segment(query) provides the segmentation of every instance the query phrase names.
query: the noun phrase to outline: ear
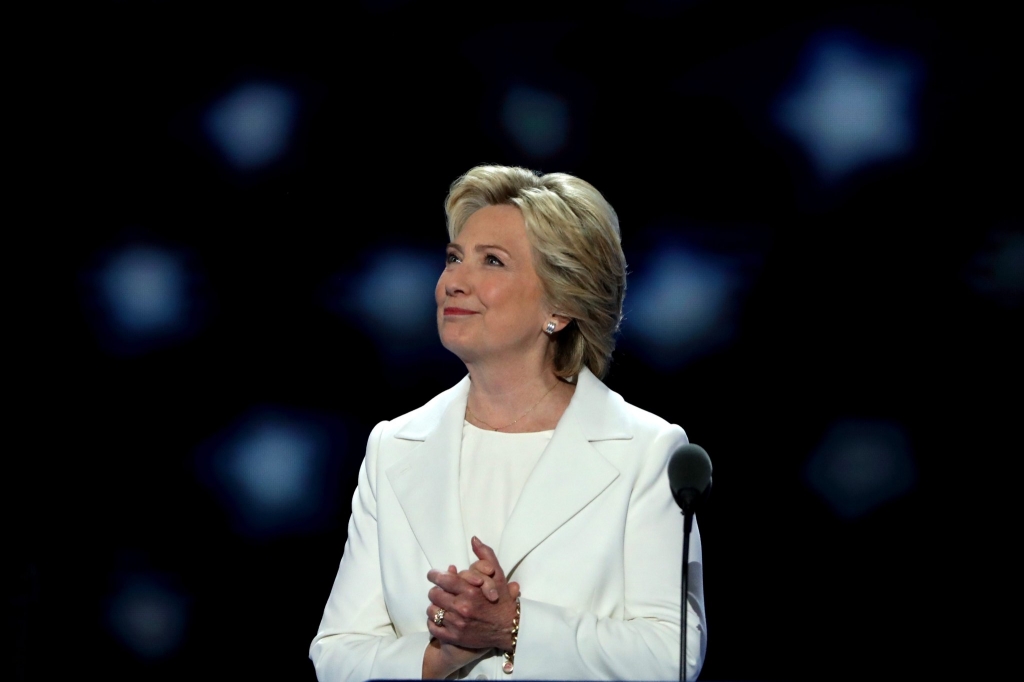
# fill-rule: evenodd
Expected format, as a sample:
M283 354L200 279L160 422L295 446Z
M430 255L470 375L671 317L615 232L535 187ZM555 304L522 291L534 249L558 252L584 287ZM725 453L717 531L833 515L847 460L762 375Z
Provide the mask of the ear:
M556 325L552 335L561 331L573 320L570 317L556 313L551 313L548 319L555 322Z

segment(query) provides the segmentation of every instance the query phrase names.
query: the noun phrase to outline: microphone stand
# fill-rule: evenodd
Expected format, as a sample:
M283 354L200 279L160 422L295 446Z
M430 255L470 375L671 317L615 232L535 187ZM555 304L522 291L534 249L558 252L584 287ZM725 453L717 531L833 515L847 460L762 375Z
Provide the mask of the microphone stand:
M668 468L668 476L673 497L679 506L684 519L683 551L682 556L680 660L679 682L686 682L686 658L688 634L687 624L689 571L688 566L690 538L694 514L698 505L706 499L710 492L712 481L712 465L706 451L698 445L686 444L676 450L670 457Z
M680 649L680 667L679 678L680 682L685 682L687 642L688 637L687 624L688 580L688 566L689 544L694 512L685 510L680 512L684 518L684 527L682 561L681 600L681 626Z

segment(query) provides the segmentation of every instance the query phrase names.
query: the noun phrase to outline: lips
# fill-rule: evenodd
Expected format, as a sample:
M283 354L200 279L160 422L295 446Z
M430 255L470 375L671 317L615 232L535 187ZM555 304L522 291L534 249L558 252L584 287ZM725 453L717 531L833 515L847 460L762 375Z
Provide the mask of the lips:
M444 316L458 316L471 315L476 314L475 311L468 310L460 308L452 307L447 307L443 309Z

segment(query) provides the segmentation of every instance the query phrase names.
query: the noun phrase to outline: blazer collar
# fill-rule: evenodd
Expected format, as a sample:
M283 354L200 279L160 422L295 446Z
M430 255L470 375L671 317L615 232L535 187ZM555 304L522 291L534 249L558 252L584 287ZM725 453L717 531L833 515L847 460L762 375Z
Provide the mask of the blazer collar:
M497 554L506 576L511 576L517 565L531 550L592 501L620 474L590 443L603 440L632 439L632 432L624 401L584 367L577 379L577 388L548 445L528 479L505 528ZM420 546L433 567L443 569L453 563L461 570L476 560L468 554L460 501L459 468L464 417L470 382L468 375L459 384L434 398L396 432L394 438L422 442L408 457L389 468L386 474Z

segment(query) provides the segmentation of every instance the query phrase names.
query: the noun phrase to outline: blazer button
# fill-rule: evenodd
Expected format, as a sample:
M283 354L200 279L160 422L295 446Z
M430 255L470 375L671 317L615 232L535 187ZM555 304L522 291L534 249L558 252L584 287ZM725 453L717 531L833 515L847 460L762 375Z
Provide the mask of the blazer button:
M478 674L476 677L477 680L486 680L489 678L484 674Z

